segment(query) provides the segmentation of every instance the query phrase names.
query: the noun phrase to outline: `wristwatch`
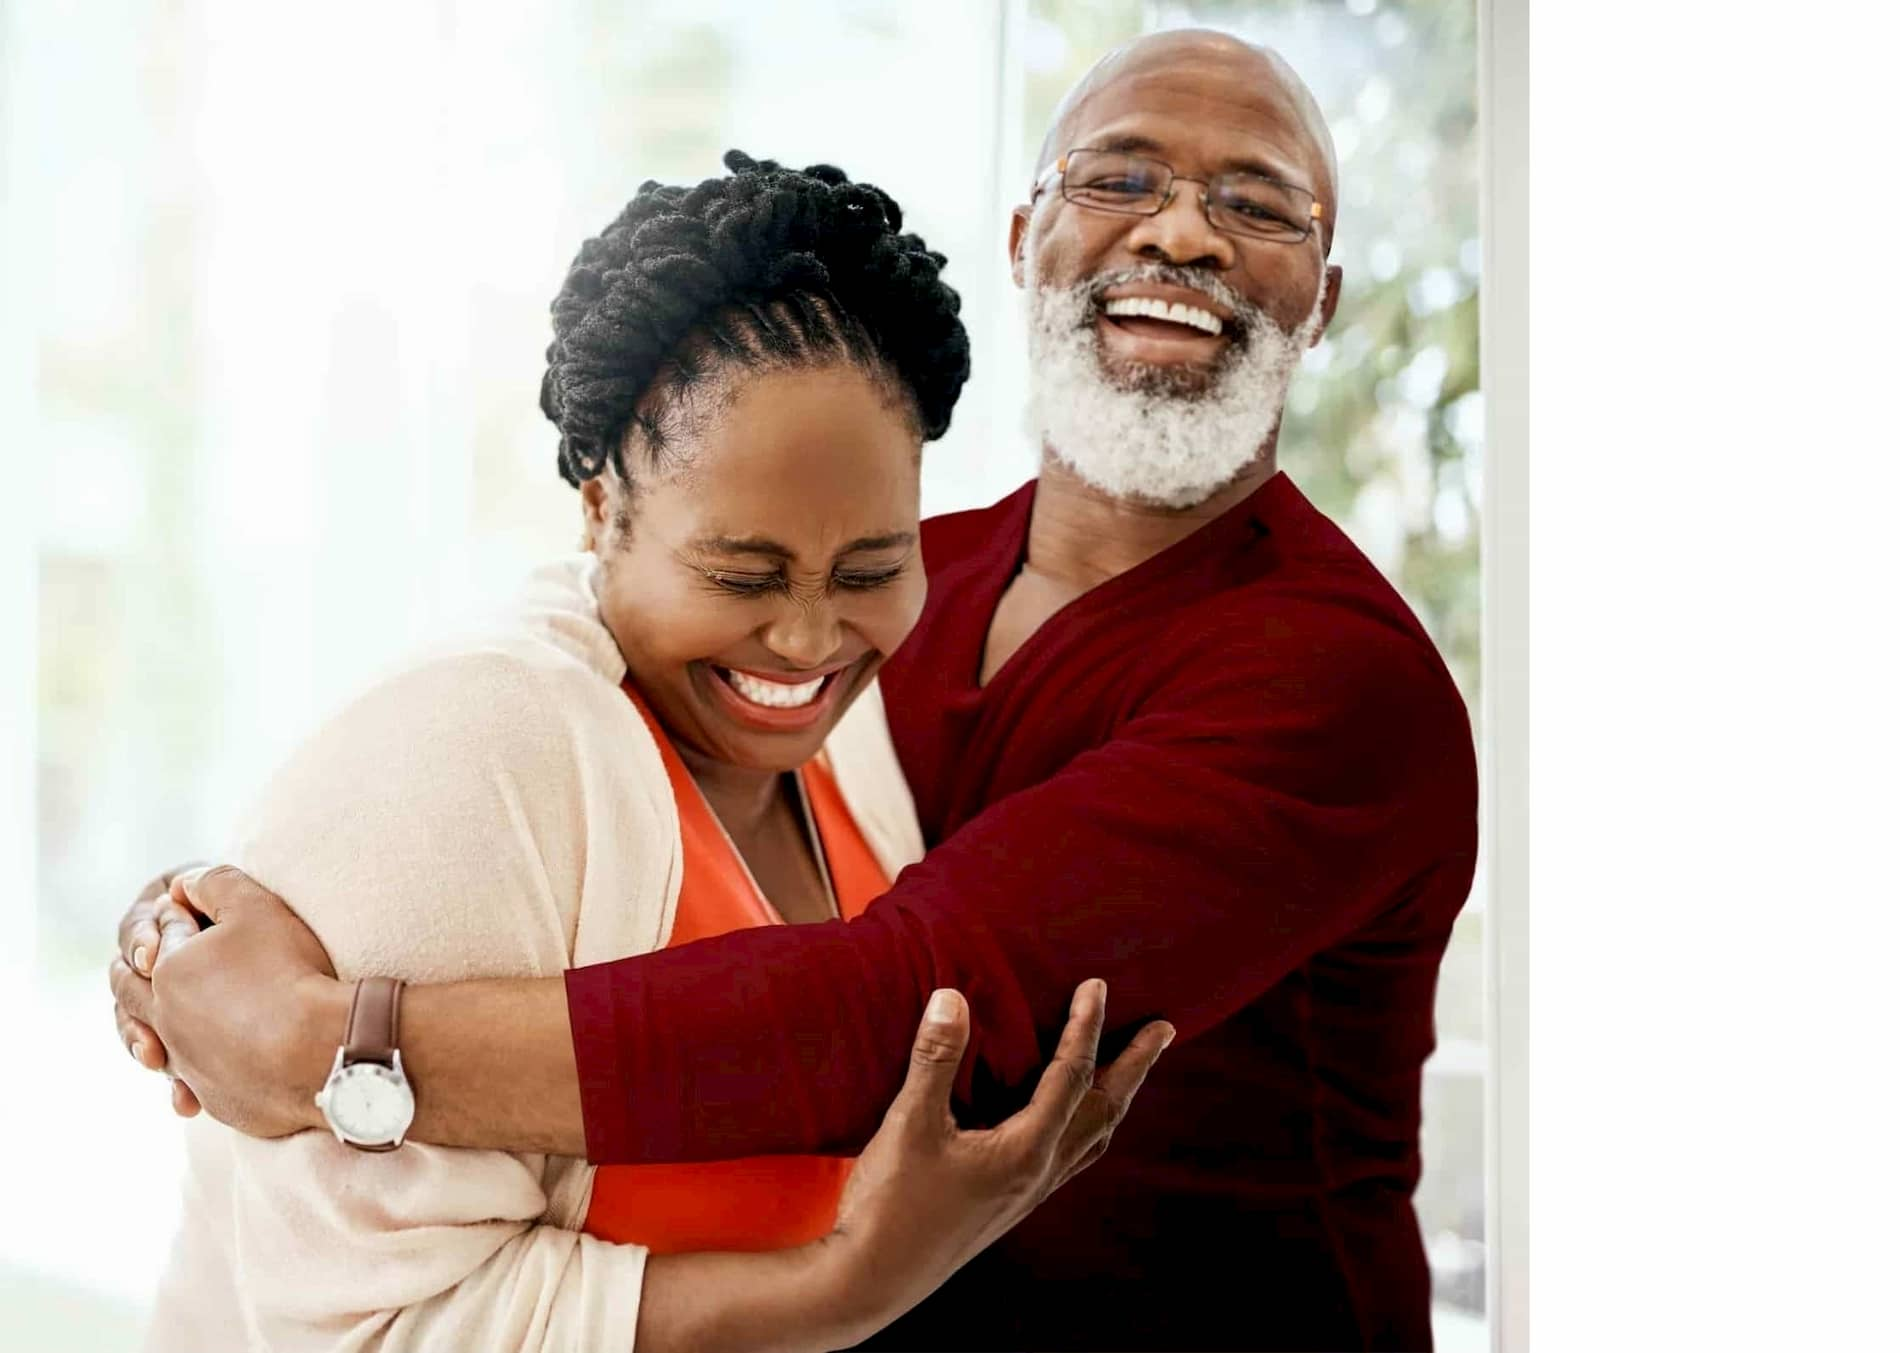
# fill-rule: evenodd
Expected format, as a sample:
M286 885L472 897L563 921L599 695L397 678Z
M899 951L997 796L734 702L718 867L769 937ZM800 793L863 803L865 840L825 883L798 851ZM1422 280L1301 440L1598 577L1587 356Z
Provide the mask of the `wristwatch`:
M339 1142L369 1151L388 1151L400 1146L416 1112L413 1092L405 1075L398 1047L398 1014L402 983L394 979L378 977L359 980L353 998L342 1045L338 1049L329 1078L314 1100Z

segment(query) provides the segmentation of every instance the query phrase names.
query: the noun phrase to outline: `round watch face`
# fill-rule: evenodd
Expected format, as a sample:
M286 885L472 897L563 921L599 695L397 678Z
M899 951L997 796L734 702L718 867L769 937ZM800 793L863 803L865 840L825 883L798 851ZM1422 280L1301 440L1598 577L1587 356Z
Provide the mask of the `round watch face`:
M325 1114L346 1137L365 1143L378 1144L397 1140L407 1128L413 1118L414 1100L408 1084L395 1070L376 1063L355 1063L340 1069L329 1086Z

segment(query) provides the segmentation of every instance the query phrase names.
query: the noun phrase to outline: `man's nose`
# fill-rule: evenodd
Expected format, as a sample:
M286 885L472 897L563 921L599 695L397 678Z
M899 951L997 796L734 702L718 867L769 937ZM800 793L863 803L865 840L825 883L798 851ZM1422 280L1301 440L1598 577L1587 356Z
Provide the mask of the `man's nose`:
M1140 219L1128 238L1129 248L1143 259L1186 267L1203 267L1225 272L1237 262L1233 240L1208 222L1199 184L1177 180L1169 203L1157 214Z
M830 660L840 649L843 637L835 606L828 597L788 599L778 608L778 612L767 626L763 636L766 647L790 667L796 669L816 668Z

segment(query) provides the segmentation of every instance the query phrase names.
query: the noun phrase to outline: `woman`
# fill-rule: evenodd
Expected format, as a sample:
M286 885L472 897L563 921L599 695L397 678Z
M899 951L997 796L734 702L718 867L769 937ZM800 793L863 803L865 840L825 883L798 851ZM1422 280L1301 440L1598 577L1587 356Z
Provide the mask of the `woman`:
M734 928L855 916L922 847L882 721L874 674L918 618L925 586L917 553L920 445L944 431L969 366L957 298L891 198L824 165L799 173L732 153L729 176L686 189L648 183L607 231L583 245L558 298L541 406L560 430L560 471L581 490L586 555L548 565L508 611L473 635L416 657L338 713L274 776L241 831L233 862L294 897L344 979L538 975ZM894 1319L1083 1162L1102 1136L1073 1118L1085 1081L1053 1069L1035 1104L992 1134L956 1134L946 1104L965 1018L952 996L949 1024L923 1030L910 1086L860 1163L798 1157L597 1171L574 1159L421 1147L367 1154L317 1133L259 1142L202 1120L193 1126L184 1225L159 1297L152 1346L172 1348L616 1348L768 1348L842 1347ZM1083 989L1059 1061L1092 1056L1102 997ZM1124 1096L1157 1054L1168 1031L1153 1025L1112 1070Z

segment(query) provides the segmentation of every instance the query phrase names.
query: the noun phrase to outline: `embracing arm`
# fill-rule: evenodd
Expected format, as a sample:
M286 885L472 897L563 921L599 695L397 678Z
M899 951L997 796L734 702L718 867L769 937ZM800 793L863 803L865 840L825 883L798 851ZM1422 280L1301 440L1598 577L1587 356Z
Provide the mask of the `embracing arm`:
M271 1348L327 1353L505 1346L524 1350L631 1347L653 1350L716 1348L741 1353L828 1349L856 1342L907 1309L1097 1153L1169 1033L1158 1025L1097 1078L1094 1063L1105 992L1097 983L1076 993L1061 1047L1028 1109L993 1132L960 1132L949 1114L950 1088L968 1040L968 1009L949 992L914 1036L902 1091L852 1173L833 1235L789 1253L664 1256L579 1233L589 1175L581 1164L536 1154L412 1144L391 1153L358 1152L320 1131L260 1139L201 1123L193 1131L186 1215L153 1325L157 1349L202 1347L203 1321L241 1320ZM167 903L195 895L217 923L209 934L161 947L139 1008L157 1024L243 978L247 944L280 945L311 972L333 959L343 978L381 973L415 980L459 971L559 972L585 896L633 936L654 899L576 845L582 824L600 813L637 844L637 805L562 792L572 765L554 709L505 662L463 659L422 668L381 684L333 719L274 776L241 835L237 858L298 897L302 920L278 906L251 915L201 892L239 874L229 868L173 880ZM195 1075L182 1049L176 1071ZM561 872L587 859L582 878Z
M111 971L119 1038L140 1066L172 1073L173 1105L181 1117L196 1116L202 1106L185 1077L207 1091L215 1119L255 1137L277 1137L301 1130L328 1130L313 1096L329 1075L354 988L338 979L323 944L278 896L238 869L177 865L148 884L124 916ZM448 1146L487 1147L584 1157L580 1091L562 976L407 985L403 999L403 1056L409 1080L422 1087L408 1139ZM215 962L192 964L188 976L175 957L209 917L218 919ZM158 956L167 956L170 980L163 1011L157 1008L149 979Z
M1185 663L1107 740L1046 781L996 802L901 875L892 889L854 922L753 932L566 974L589 1157L602 1162L853 1148L875 1125L878 1102L893 1090L889 1060L932 987L954 985L971 999L977 1033L959 1085L958 1104L975 1121L992 1121L1014 1108L1061 1022L1065 987L1093 972L1110 982L1120 1019L1167 1018L1190 1038L1231 1017L1309 959L1377 918L1382 939L1429 945L1448 918L1441 899L1462 896L1475 857L1476 783L1469 726L1455 691L1424 646L1346 615L1323 629L1323 654L1261 644L1242 661Z
M988 1122L1013 1109L1060 1027L1068 991L1090 974L1107 978L1125 1020L1165 1016L1191 1036L1232 1015L1318 951L1423 890L1434 874L1468 877L1475 855L1475 776L1469 726L1448 681L1418 643L1337 613L1326 618L1324 655L1295 644L1258 648L1240 662L1185 664L1110 739L1043 783L998 802L900 876L892 890L852 923L756 929L532 982L466 983L419 990L405 1037L422 1091L413 1137L457 1144L579 1150L599 1162L713 1158L779 1152L850 1151L863 1143L895 1088L904 1045L930 989L951 985L969 995L978 1031L959 1085L959 1105ZM224 1039L237 1064L223 1078L307 1124L311 1112L262 1061L255 1041ZM304 1001L331 1004L296 1054L300 1087L328 1066L342 992L310 982ZM237 993L198 1029L228 1031L254 993Z

